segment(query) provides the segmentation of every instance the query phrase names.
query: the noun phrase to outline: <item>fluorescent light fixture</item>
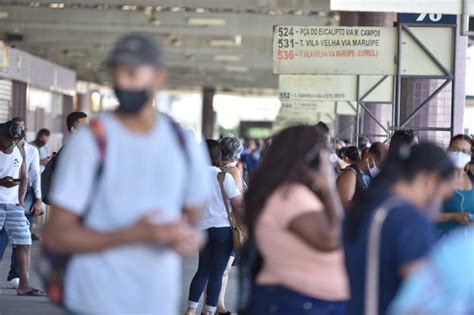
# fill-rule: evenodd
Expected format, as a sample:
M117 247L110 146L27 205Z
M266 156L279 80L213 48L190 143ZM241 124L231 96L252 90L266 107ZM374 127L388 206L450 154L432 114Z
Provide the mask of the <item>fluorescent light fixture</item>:
M236 47L241 45L242 40L242 36L238 35L231 38L218 38L212 39L209 41L209 45L212 47Z
M57 9L61 9L65 7L65 4L63 3L53 2L55 3L50 3L49 6L51 8Z
M172 7L170 10L171 12L176 13L185 11L185 9L180 7Z
M215 61L230 62L236 62L241 61L241 56L237 55L215 55L214 58Z
M150 16L151 16L154 10L154 7L150 6L146 6L148 7L145 7L144 12L145 15Z
M133 5L123 5L121 8L122 10L127 11L135 11L137 10L137 6Z
M280 10L270 10L269 9L268 14L273 16L282 15L284 14L284 12Z
M210 10L203 8L196 8L195 11L196 13L201 14L206 13Z
M5 19L9 17L9 13L6 11L0 11L0 19Z
M225 71L230 72L240 72L238 73L248 72L249 70L249 68L244 66L227 66L225 69Z
M232 47L236 46L235 41L230 39L214 39L209 41L209 45L213 47Z
M228 23L227 22L225 19L217 18L190 18L188 19L188 23L189 25L202 26L224 26Z
M241 35L237 35L234 37L236 45L239 46L240 46L242 41L242 37Z

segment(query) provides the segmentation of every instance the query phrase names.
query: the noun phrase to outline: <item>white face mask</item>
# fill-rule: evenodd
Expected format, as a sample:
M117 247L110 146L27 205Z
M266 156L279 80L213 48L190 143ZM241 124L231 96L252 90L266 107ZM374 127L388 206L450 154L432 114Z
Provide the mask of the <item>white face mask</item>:
M448 152L447 154L455 166L456 168L461 169L465 167L471 160L471 156L468 154L461 152Z
M370 165L370 162L367 162L369 167L369 171L371 178L373 178L377 176L380 172L380 170L375 163L376 162L372 162L373 164L372 168Z

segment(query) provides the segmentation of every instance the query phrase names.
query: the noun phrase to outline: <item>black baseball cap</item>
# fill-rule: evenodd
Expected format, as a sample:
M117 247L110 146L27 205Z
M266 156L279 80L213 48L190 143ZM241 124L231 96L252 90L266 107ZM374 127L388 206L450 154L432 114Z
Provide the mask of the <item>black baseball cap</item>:
M164 66L162 51L157 42L149 36L143 33L130 33L120 38L116 43L114 47L111 51L106 61L106 66L111 67L118 65L124 65L134 67L145 65L150 65L159 68L163 68Z
M14 121L7 121L6 123L0 124L0 135L6 138L17 141L22 137L22 130L18 123Z

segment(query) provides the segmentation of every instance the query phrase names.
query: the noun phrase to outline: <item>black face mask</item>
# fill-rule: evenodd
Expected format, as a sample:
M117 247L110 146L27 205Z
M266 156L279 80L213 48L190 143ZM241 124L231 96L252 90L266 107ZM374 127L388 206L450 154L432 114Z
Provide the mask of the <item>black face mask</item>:
M141 90L127 90L116 87L114 89L116 96L119 101L119 111L130 114L134 114L139 112L146 104L149 101L150 97L149 91L145 89Z
M46 143L46 142L41 140L36 140L36 145L37 143L38 147L42 147L47 144Z
M23 140L24 138L25 140L26 134L25 129L22 129L21 134L19 141Z

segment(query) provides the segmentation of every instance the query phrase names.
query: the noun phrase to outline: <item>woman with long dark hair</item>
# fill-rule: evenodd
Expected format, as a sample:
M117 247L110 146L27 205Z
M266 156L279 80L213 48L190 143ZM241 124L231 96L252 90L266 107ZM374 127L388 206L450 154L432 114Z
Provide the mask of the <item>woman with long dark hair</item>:
M344 223L344 245L346 265L351 287L351 300L349 311L351 315L374 314L385 314L388 306L396 294L402 281L425 256L436 241L436 232L431 221L440 209L442 201L452 193L452 184L455 168L445 152L434 144L425 143L411 146L405 143L391 148L385 165L380 173L347 214ZM379 228L379 236L374 232L374 228Z
M249 314L258 315L274 314L289 315L313 315L327 314L329 308L332 314L345 314L346 301L349 299L346 275L344 269L340 234L343 211L335 185L335 175L327 154L327 140L323 133L313 126L295 126L284 130L274 137L265 159L254 174L245 198L246 216L251 241L255 243L262 262L255 272L255 282ZM318 172L311 169L308 162L308 153L319 149L321 153L316 155L315 161L319 166Z

